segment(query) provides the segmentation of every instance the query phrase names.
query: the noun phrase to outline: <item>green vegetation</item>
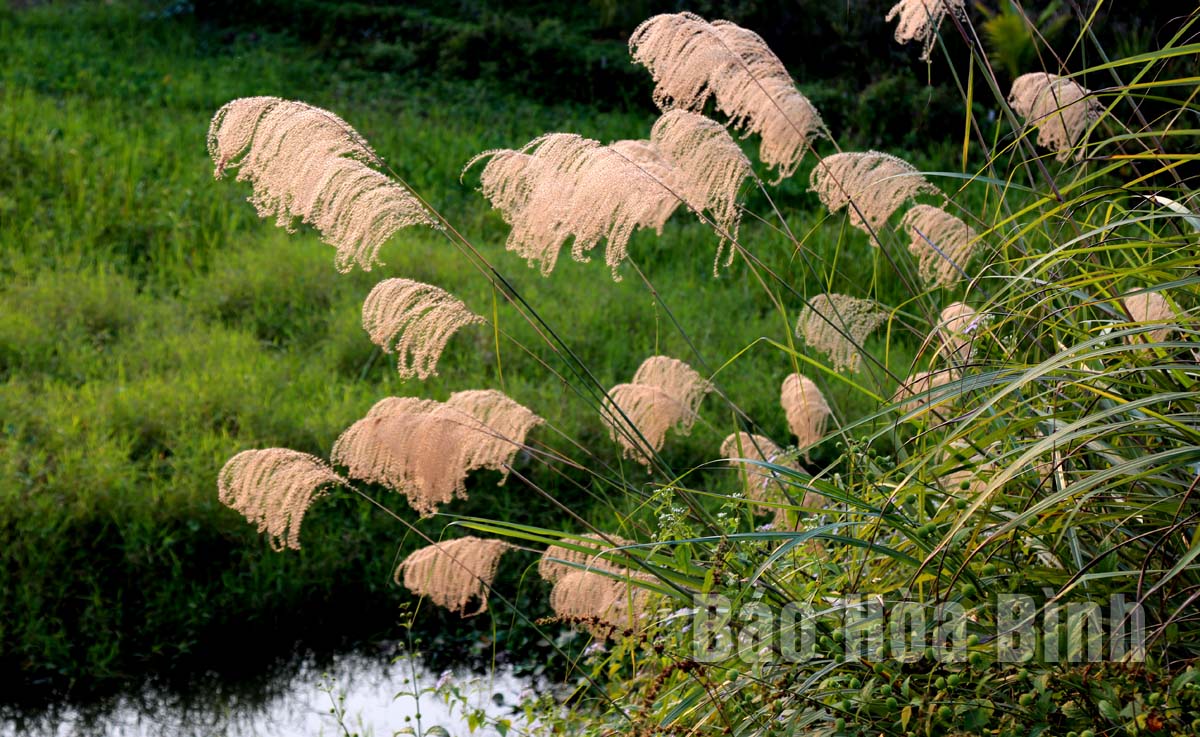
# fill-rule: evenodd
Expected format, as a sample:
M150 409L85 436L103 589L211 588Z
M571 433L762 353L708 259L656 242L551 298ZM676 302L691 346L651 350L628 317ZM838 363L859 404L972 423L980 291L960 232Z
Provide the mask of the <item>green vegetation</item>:
M1093 18L1047 12L1035 20L1059 43L1104 108L1083 161L1053 158L1005 104L1009 81L994 77L986 46L944 44L949 82L921 110L959 93L957 136L898 153L926 172L979 231L987 248L967 279L945 290L920 288L898 213L880 232L880 249L805 192L808 168L775 188L747 186L741 244L752 257L712 278L713 233L681 213L660 238L638 233L617 283L602 263L561 262L547 279L504 250L507 227L456 174L473 154L561 129L604 140L644 136L653 118L639 112L597 114L586 106L533 104L484 86L356 69L351 53L335 65L288 40L118 9L37 9L0 15L3 49L3 268L0 415L4 418L0 555L15 582L0 593L0 665L33 681L105 683L147 666L221 663L231 628L262 643L262 655L392 631L403 594L390 583L393 563L421 542L396 521L345 493L316 504L305 526L303 551L276 554L235 514L217 505L213 481L222 462L241 448L283 446L327 457L334 437L380 397L405 393L440 399L462 388L499 388L550 421L530 441L579 465L520 458L517 478L497 489L492 474L472 478L471 499L418 526L429 537L469 530L540 546L583 532L555 504L639 545L616 555L649 574L659 612L729 613L740 648L701 657L693 617L668 618L575 661L589 678L557 725L629 733L888 735L1187 733L1200 703L1195 605L1200 579L1197 495L1195 203L1195 45L1183 44L1195 15L1156 35L1157 51L1110 64ZM337 276L331 251L308 232L292 237L255 219L241 184L211 182L201 143L209 115L230 98L274 93L335 110L367 137L401 177L466 237L605 387L627 380L646 355L684 358L718 385L691 436L672 439L651 472L618 459L583 380L556 375L568 364L442 234L414 227L389 242L379 271ZM1143 663L1005 662L997 656L998 594L1026 596L1038 614L1123 596L1142 605L1150 653ZM358 306L374 281L393 274L434 283L457 295L499 329L468 328L452 340L434 380L401 384L358 326ZM819 381L837 422L799 468L773 460L756 464L788 489L787 524L765 529L729 471L714 462L721 439L752 417L756 433L790 439L778 401L780 380L798 370ZM451 649L488 628L494 652L541 656L551 646L517 619L546 613L548 593L524 551L506 561L488 621L463 629L422 606L419 627ZM828 290L876 300L889 308L889 321L863 347L879 364L842 376L791 337L805 300ZM897 642L847 654L846 645L884 620L846 624L856 598L955 605L968 614L948 643L962 658L941 659L936 638L905 659ZM945 362L932 335L940 308L962 299L976 310L970 357L922 408L887 401L901 378ZM864 85L849 138L833 132L843 151L894 139L920 94L898 77ZM787 659L754 636L755 624L779 621L797 602L812 611L803 657ZM987 34L999 67L1049 52L1004 11ZM1145 290L1164 296L1171 314L1149 326L1121 300ZM397 496L365 489L406 521L416 521ZM825 498L824 508L794 503L810 492ZM868 122L871 105L892 113Z
M418 393L440 399L457 390L497 386L547 415L562 433L612 463L617 453L587 404L511 343L501 342L498 362L489 329L468 330L454 339L435 380L402 384L359 326L361 302L377 279L397 275L439 283L485 315L500 301L439 236L415 229L397 235L381 254L387 267L343 277L333 269L333 252L310 233L292 237L259 221L245 201L247 186L214 182L202 142L211 112L233 97L270 93L337 109L419 191L473 239L535 305L547 311L580 356L609 386L627 379L645 355L658 352L695 358L669 321L685 325L711 371L763 335L787 335L769 300L734 270L714 281L710 272L717 239L695 220L677 215L663 238L639 233L630 251L662 296L656 304L633 272L615 284L603 263L560 262L556 279L545 279L502 248L508 229L457 171L480 150L521 145L546 130L571 130L603 140L647 135L650 114L596 114L585 106L536 104L464 83L396 77L326 65L323 57L280 36L216 31L185 18L144 16L139 5L40 7L0 14L0 131L0 274L0 415L3 419L0 459L0 552L12 581L0 591L0 664L27 684L103 688L133 673L165 666L218 667L231 659L221 645L231 628L262 647L262 660L306 645L370 639L392 631L398 603L408 598L391 580L391 565L416 544L385 516L343 499L314 509L301 553L274 556L250 526L215 500L215 476L225 459L242 448L280 445L326 456L337 434L383 396ZM716 378L778 437L787 436L776 393L792 363L759 343ZM479 494L454 512L550 524L549 504L483 478ZM811 241L856 283L872 283L882 266L858 233L827 228ZM822 291L792 247L774 228L747 222L743 230L798 293ZM728 419L715 415L671 451L681 468L708 460L727 432ZM794 214L791 229L804 233L820 221L799 175L771 195ZM573 503L593 504L557 471L534 466L530 479ZM538 346L533 330L500 305L501 326L527 346ZM849 416L867 405L835 384L830 401ZM881 299L899 296L886 280L876 282ZM648 479L636 466L624 470L636 484ZM238 668L252 658L237 641ZM381 497L404 514L402 499Z

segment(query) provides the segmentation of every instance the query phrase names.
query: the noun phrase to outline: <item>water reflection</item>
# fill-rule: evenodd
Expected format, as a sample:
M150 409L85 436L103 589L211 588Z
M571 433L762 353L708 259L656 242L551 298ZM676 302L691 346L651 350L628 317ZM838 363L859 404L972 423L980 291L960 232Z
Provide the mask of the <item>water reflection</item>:
M439 726L452 735L468 735L467 713L478 709L490 720L510 719L515 727L523 724L515 706L534 684L505 666L485 675L464 669L435 674L410 655L394 660L351 653L320 665L308 659L286 677L276 681L265 694L188 694L186 706L181 695L150 692L134 697L123 697L99 709L62 708L21 722L6 722L0 729L2 737L304 737L347 736L386 737L418 727L418 714L422 732ZM439 686L461 695L449 699L431 690Z

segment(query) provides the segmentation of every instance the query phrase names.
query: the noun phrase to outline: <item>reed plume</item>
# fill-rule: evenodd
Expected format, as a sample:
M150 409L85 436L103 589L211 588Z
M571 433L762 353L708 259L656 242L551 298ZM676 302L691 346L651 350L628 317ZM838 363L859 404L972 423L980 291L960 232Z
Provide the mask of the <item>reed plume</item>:
M635 374L631 383L614 386L609 393L611 403L606 406L603 416L610 429L610 434L623 448L624 456L648 465L652 457L625 425L623 418L633 425L649 447L655 452L661 450L667 432L672 429L683 435L688 434L697 417L698 405L713 386L683 361L664 356L654 356L645 360Z
M402 380L417 377L424 379L437 374L436 365L449 339L461 328L467 325L484 322L483 318L469 311L464 303L438 287L407 279L393 278L381 281L372 290L364 303L362 311L363 326L372 341L386 352L397 354L397 369Z
M394 577L398 583L402 580L405 587L419 596L426 596L436 604L464 617L475 616L487 610L487 596L496 575L501 555L514 547L504 541L467 536L426 546L411 553L396 569ZM469 614L466 607L473 600L479 600L479 607Z
M552 272L564 242L573 237L572 255L578 261L588 261L588 253L602 240L606 241L605 261L618 281L617 269L626 257L628 241L636 229L649 227L658 231L680 201L674 192L628 157L593 140L567 133L552 133L537 138L518 151L504 150L485 152L474 157L465 168L487 158L481 177L481 191L512 227L506 248L524 257L532 265L538 265L544 276Z
M1172 321L1176 318L1176 314L1163 296L1157 292L1145 292L1124 297L1122 301L1125 309L1136 323L1152 323ZM1174 330L1170 325L1144 334L1127 336L1130 342L1147 341L1154 343L1165 341Z
M943 394L933 395L935 390L957 379L959 375L955 369L942 369L915 373L906 379L898 388L890 400L895 404L899 404L902 413L922 413L932 405L944 405L953 398Z
M778 505L791 503L785 489L785 482L773 471L754 462L764 462L797 471L803 471L798 463L786 455L785 451L765 436L743 432L736 432L727 436L723 442L720 450L722 457L730 459L731 464L738 467L749 499L767 504L755 506L755 512L772 514L775 528L780 529L787 523L787 508ZM809 490L804 496L803 507L816 508L824 505L824 497Z
M978 324L979 319L975 310L959 301L944 308L940 314L939 324L935 329L936 338L940 345L939 352L945 354L952 364L964 364L970 362L974 338L973 334Z
M659 117L648 140L617 141L608 146L573 134L554 133L541 136L519 150L487 151L473 158L465 168L487 159L481 175L481 191L512 227L506 246L547 275L552 272L564 243L573 238L572 257L582 263L601 240L606 241L605 260L616 280L620 279L617 269L627 256L628 241L636 229L652 229L658 234L681 202L696 213L708 211L721 236L717 260L727 239L736 238L741 213L735 200L742 181L751 174L751 164L724 128L700 116L680 111Z
M263 533L268 535L273 548L278 551L284 548L300 549L299 536L303 518L309 507L330 486L343 486L348 483L320 459L308 454L283 448L242 451L228 460L218 475L218 495L221 502L242 514Z
M379 249L396 230L416 224L435 225L435 221L410 191L368 165L379 159L364 139L342 119L327 111L305 104L272 97L254 97L235 99L218 110L211 122L207 139L208 151L215 164L214 175L220 179L229 168L237 168L237 181L250 181L254 190L249 200L262 218L274 216L278 225L294 233L296 219L317 228L325 242L335 247L337 268L344 273L355 263L367 271L376 263Z
M569 573L580 570L582 566L590 571L617 572L624 570L624 566L613 561L621 558L621 554L612 552L614 547L634 544L633 542L614 536L586 535L583 540L573 539L569 541L573 545L590 549L586 552L555 545L548 547L538 563L538 573L543 579L552 583L556 582Z
M810 177L810 191L814 191L831 214L847 207L850 224L866 232L879 229L904 202L921 194L941 194L939 190L927 181L912 165L892 155L874 151L837 153L825 158L812 170Z
M784 409L790 430L797 438L797 445L804 450L806 459L808 448L820 441L824 437L831 411L822 393L812 380L798 374L791 374L784 379L781 389L781 405Z
M334 462L347 468L351 477L383 485L405 495L411 507L423 516L432 516L441 504L450 503L455 497L467 499L465 480L471 471L483 468L501 471L503 484L513 458L523 445L526 432L543 421L527 409L494 389L455 393L446 403L412 398L387 398L376 404L365 417L343 432L334 445L332 456Z
M593 571L573 570L559 577L551 592L550 604L555 613L561 618L581 626L598 639L604 639L624 631L636 632L643 627L651 593L634 583L633 577L617 578Z
M698 114L682 110L668 110L661 115L652 128L651 140L669 162L675 173L670 179L663 180L668 186L675 185L675 190L692 212L708 211L721 240L714 260L714 276L722 260L722 253L726 244L737 239L741 215L736 197L743 181L752 174L752 164L724 127ZM725 267L730 265L735 251L730 248L724 262Z
M861 362L861 348L867 336L887 319L887 313L881 310L871 301L840 294L827 293L815 296L801 311L795 334L803 339L807 345L827 355L837 371L857 371Z
M919 272L926 283L933 287L948 287L964 276L977 244L977 236L974 230L959 218L931 205L917 204L904 214L902 224L911 239L909 250L919 260Z
M825 134L825 126L817 110L805 96L799 92L783 64L759 35L727 21L708 22L692 13L660 14L643 22L632 34L629 45L632 58L650 71L655 82L654 99L663 111L675 108L701 113L709 97L714 98L718 109L728 116L733 127L760 136L760 160L777 170L778 180L791 176L815 138Z
M932 48L939 27L945 15L951 14L959 18L966 18L966 13L963 0L900 0L891 9L884 20L889 23L895 18L899 19L895 34L895 39L898 43L905 44L915 40L923 42L923 50L920 58L924 61L929 61Z
M1077 160L1082 159L1085 150L1074 148L1090 125L1099 118L1102 109L1090 92L1071 79L1043 72L1023 74L1014 81L1009 98L1009 103L1015 111L1038 129L1037 144L1056 152L1056 159L1064 162L1073 157Z

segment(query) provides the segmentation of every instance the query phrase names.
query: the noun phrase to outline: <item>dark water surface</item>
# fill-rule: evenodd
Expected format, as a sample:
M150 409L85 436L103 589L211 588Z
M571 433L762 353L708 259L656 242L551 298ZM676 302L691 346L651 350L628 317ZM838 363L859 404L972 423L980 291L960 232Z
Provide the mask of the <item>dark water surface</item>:
M437 725L452 735L468 735L467 712L482 710L490 720L507 719L518 729L525 722L516 705L533 691L534 681L504 665L483 673L462 667L440 673L429 670L417 656L354 653L336 656L319 664L311 657L266 683L247 690L236 685L200 688L186 694L153 688L86 707L62 705L23 713L9 713L0 727L0 737L300 737L341 736L350 735L389 737L399 732L420 734ZM497 734L494 728L482 727L475 734ZM343 713L341 724L331 710L335 708ZM444 696L452 689L462 696Z

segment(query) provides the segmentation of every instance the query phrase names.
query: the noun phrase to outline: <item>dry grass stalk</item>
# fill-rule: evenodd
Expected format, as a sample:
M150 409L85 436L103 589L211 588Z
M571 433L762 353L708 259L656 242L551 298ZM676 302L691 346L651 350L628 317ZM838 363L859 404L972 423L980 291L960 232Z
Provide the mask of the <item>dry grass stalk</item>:
M790 503L784 482L774 472L753 462L764 462L798 471L803 471L798 462L786 456L784 450L767 437L738 431L727 436L721 446L721 454L739 468L743 485L749 499L767 504L754 507L757 513L770 513L773 517L773 525L780 530L787 524L787 509L776 505ZM817 508L824 505L824 497L811 491L805 494L802 505L809 508Z
M465 479L471 471L483 468L501 471L503 484L513 458L522 446L527 432L542 421L529 410L496 390L457 392L446 403L412 398L388 398L376 404L365 417L343 432L334 445L332 456L334 462L346 467L351 477L386 486L405 495L411 507L423 516L435 514L439 505L451 502L455 497L466 498Z
M1070 79L1043 72L1036 72L1019 76L1014 82L1008 100L1014 111L1038 128L1037 144L1055 151L1058 161L1066 161L1071 158L1082 159L1085 149L1076 146L1090 125L1099 118L1102 108L1087 89Z
M469 324L483 323L484 319L468 310L464 303L438 287L407 279L395 278L378 282L364 302L362 313L363 326L372 341L386 352L396 351L398 372L402 379L417 377L424 379L437 374L436 365L449 339L461 328Z
M850 224L868 233L883 226L887 220L904 202L921 194L941 194L939 190L927 181L912 165L892 155L874 151L839 153L826 157L814 168L810 177L810 190L815 192L831 214L847 207Z
M556 545L548 547L539 561L538 572L542 578L552 583L556 582L569 573L580 570L579 565L591 571L618 572L626 568L615 561L623 558L622 554L613 552L614 547L634 544L634 542L615 536L586 535L584 540L573 539L569 541L574 546L589 548L589 553Z
M783 382L781 389L781 405L784 409L791 432L797 437L797 445L805 451L824 437L831 410L820 390L812 380L798 374L790 374Z
M551 607L560 618L573 622L585 628L599 640L627 630L635 632L641 629L647 612L650 596L650 592L634 583L634 577L618 578L592 571L572 570L559 578L552 589L550 601Z
M884 20L889 23L895 18L900 18L895 33L895 40L899 43L904 44L915 40L923 42L923 50L920 58L924 61L929 61L932 48L939 27L945 15L952 14L960 18L965 18L966 14L963 0L900 0L891 9Z
M320 459L308 454L283 448L242 451L228 460L218 475L218 495L221 502L242 514L262 532L267 534L275 551L285 548L300 549L299 536L303 517L313 501L324 493L324 486L343 486L348 483Z
M965 222L937 207L918 203L905 214L901 222L911 240L909 251L919 259L919 272L929 286L949 287L964 276L977 244L977 234Z
M973 335L979 319L975 310L960 302L955 302L943 309L940 315L939 325L935 328L936 339L940 344L939 353L944 354L951 363L961 365L971 361L972 348L974 339Z
M818 295L810 300L800 313L796 333L809 346L827 355L837 371L857 371L861 362L861 349L868 335L887 320L887 313L879 309L874 302L845 295L828 293Z
M428 597L436 604L464 617L474 616L487 610L487 596L495 577L502 554L513 547L505 541L468 536L427 546L413 552L397 567L394 577L398 583L403 576L403 585L415 594ZM473 600L479 600L479 607L469 614L466 607Z
M648 465L652 456L626 424L631 423L649 448L656 452L662 449L667 431L673 429L681 435L687 435L697 418L698 407L704 396L712 389L712 385L684 362L665 356L654 356L645 360L635 374L631 383L618 385L612 388L609 393L611 404L605 408L604 417L610 428L610 434L623 448L624 456Z
M675 173L672 178L661 180L675 191L693 212L708 211L721 239L714 261L714 275L722 260L722 253L726 244L737 239L741 215L736 197L743 181L753 173L751 163L724 127L700 115L683 110L667 110L652 127L651 138L655 146L669 161ZM730 248L724 262L725 267L732 262L734 250Z
M378 159L363 138L342 119L327 111L301 103L270 97L240 98L224 105L213 117L208 134L208 151L215 164L215 176L219 178L230 168L238 168L237 181L250 181L254 192L249 199L262 218L274 216L278 225L292 232L297 219L318 229L325 241L337 249L336 267L345 273L356 263L368 271L377 261L378 250L397 229L418 224L434 225L433 219L410 191L368 165Z
M940 370L919 372L908 377L893 394L891 401L896 404L900 404L900 412L905 413L921 413L932 407L943 406L955 397L942 394L934 396L938 388L958 379L958 372L953 369L942 369Z
M1121 299L1125 309L1136 323L1148 323L1169 322L1175 320L1176 314L1162 295L1157 292L1143 292L1143 293L1127 296ZM1156 343L1166 340L1174 330L1170 325L1148 333L1127 336L1131 343L1145 341Z
M727 21L707 22L695 14L685 13L657 15L643 22L632 34L629 44L634 61L647 67L655 82L654 99L663 110L677 108L701 113L709 97L715 98L717 108L730 117L732 126L761 137L760 160L777 170L780 180L791 175L816 137L824 134L825 126L819 114L808 99L799 92L783 64L758 35Z

